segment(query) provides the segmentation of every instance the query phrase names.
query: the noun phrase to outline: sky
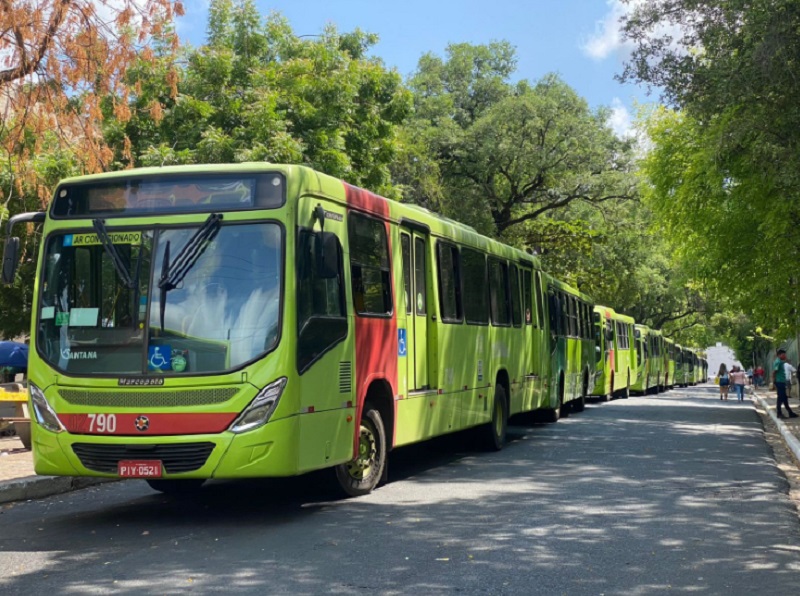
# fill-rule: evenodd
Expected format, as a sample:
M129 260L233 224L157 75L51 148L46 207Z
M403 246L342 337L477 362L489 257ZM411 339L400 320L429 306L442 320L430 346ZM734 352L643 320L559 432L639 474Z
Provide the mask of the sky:
M285 15L296 35L317 35L329 23L335 24L339 31L347 32L357 28L379 35L380 41L371 52L405 77L414 72L420 57L428 51L444 58L447 45L453 43L485 44L493 41L506 40L516 47L518 63L515 78L536 81L549 72L557 73L595 108L606 106L612 109L609 123L619 135L626 134L630 129L636 104L657 101L657 97L647 96L644 89L633 85L622 85L613 79L621 71L627 49L620 43L617 20L629 7L618 0L410 0L387 2L383 0L255 0L263 15L275 11ZM184 0L186 15L179 20L178 31L182 38L197 46L204 44L209 0Z

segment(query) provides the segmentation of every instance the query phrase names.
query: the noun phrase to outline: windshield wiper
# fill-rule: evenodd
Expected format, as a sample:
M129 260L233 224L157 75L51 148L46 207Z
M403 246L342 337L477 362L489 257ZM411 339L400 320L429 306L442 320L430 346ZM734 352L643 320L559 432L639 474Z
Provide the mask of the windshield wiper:
M212 213L178 253L172 261L170 261L170 241L166 242L161 274L158 284L160 291L160 326L163 333L164 330L164 322L167 293L178 286L213 241L220 230L223 215Z
M119 277L127 288L132 289L136 286L136 282L131 278L129 270L108 234L104 220L100 219L96 219L92 222L99 240L110 259ZM141 254L138 259L141 261Z

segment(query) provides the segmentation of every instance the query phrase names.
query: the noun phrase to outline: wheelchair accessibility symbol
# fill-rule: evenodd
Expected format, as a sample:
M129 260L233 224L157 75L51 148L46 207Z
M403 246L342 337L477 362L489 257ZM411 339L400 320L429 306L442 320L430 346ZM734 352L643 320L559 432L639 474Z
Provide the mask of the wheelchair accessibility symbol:
M164 345L160 346L154 346L150 345L148 351L148 369L162 371L171 369L171 346Z
M406 329L398 329L398 355L401 357L407 356L407 350Z

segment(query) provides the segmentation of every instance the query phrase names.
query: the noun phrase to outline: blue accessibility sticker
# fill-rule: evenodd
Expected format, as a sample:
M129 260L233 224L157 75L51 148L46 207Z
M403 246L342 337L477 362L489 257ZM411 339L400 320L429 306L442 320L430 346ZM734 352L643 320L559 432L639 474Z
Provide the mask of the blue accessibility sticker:
M148 349L148 369L151 370L162 371L171 370L171 355L172 353L171 346L167 345L150 345Z
M398 354L401 358L407 356L407 340L406 329L402 328L398 328Z

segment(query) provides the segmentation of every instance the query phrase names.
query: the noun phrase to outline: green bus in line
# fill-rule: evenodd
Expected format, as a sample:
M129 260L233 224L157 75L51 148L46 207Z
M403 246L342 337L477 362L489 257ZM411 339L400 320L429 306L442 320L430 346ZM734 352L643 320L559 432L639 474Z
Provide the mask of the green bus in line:
M651 350L650 329L646 325L638 324L634 324L634 340L636 348L636 353L637 369L636 380L631 387L631 391L639 395L642 395L650 393L654 383L650 370L653 364L653 359L651 356Z
M597 373L592 395L598 396L602 402L617 397L628 398L631 386L637 381L637 370L636 353L634 347L634 319L616 312L610 307L596 305L594 309L595 343L598 355L597 362Z
M675 382L676 356L676 345L674 341L665 337L664 340L665 353L664 364L665 368L664 379L664 389L666 390L674 388Z
M592 380L589 300L543 273L535 257L477 234L473 229L411 205L397 203L305 167L252 163L148 168L67 179L60 183L46 212L14 215L6 230L21 222L43 223L33 302L29 379L34 465L38 474L145 478L155 490L184 492L196 488L207 479L290 476L328 467L346 495L363 495L385 480L390 449L477 426L488 449L503 448L508 416L538 410L557 414L574 402L579 410ZM631 378L630 340L612 334L616 392L627 391ZM14 281L20 239L8 236L4 245L3 282ZM632 323L618 317L617 334Z
M686 375L685 354L686 350L679 344L675 344L675 370L674 385L677 387L686 387Z
M548 301L550 320L550 369L551 373L550 386L555 387L559 406L548 409L545 417L550 421L556 421L559 415L567 414L571 411L583 411L590 388L594 386L596 370L595 351L595 340L592 319L592 304L590 298L551 276L544 275L544 280Z

